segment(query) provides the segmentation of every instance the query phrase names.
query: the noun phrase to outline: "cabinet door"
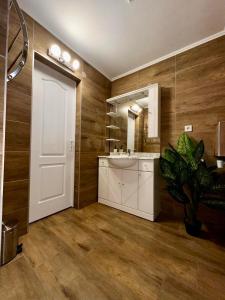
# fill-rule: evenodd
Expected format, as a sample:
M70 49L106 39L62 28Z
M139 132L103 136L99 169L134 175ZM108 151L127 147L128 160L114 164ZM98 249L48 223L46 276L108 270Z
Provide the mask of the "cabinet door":
M139 172L139 179L138 198L138 209L144 212L148 213L153 214L154 210L154 187L153 172Z
M138 171L124 170L122 172L123 181L122 179L122 204L128 207L132 208L137 209L138 193Z
M106 167L99 167L99 177L98 190L98 194L99 198L108 199L108 168Z
M158 84L154 84L149 87L149 100L150 100L148 104L148 137L151 138L155 138L160 137L160 93L160 89Z
M109 169L109 179L108 183L109 195L109 201L121 204L121 182L122 172L120 169L110 168Z

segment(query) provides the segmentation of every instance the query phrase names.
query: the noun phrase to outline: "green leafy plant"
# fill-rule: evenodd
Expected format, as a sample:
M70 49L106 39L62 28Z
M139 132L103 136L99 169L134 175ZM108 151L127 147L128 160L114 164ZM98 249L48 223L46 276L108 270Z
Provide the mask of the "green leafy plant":
M178 140L176 148L169 144L169 148L165 150L164 155L160 159L160 165L161 173L167 183L167 189L170 195L178 202L184 205L184 211L185 217L184 219L187 232L192 235L199 235L201 227L201 223L197 218L197 214L200 203L213 208L225 209L225 201L221 193L225 191L225 186L218 183L218 175L216 171L216 166L208 167L203 157L204 155L204 144L202 140L198 143L193 140L185 133L182 133Z

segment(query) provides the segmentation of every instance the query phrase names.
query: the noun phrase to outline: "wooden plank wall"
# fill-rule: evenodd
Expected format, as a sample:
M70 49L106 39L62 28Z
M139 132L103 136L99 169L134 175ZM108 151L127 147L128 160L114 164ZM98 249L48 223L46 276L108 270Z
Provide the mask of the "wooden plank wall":
M106 115L107 109L105 100L110 97L111 83L101 74L94 69L89 64L85 63L83 68L85 75L82 81L82 91L81 124L81 134L80 157L80 173L79 196L79 208L80 208L97 201L98 189L98 155L104 154L106 145L105 140L107 135L106 130Z
M46 51L53 43L59 44L63 50L70 51L73 58L79 58L81 62L80 71L75 74L81 81L77 87L76 149L75 170L75 207L80 208L97 201L97 156L106 152L105 139L107 135L105 126L108 121L106 117L106 108L105 99L110 96L111 82L87 63L26 14L26 19L29 31L30 47L28 62L22 74L14 81L8 85L7 98L7 114L5 166L4 201L3 213L5 219L15 218L19 219L20 229L20 234L26 233L28 229L30 144L32 76L33 50L37 51L48 59ZM155 82L160 83L162 87L162 124L161 142L156 140L148 146L148 150L153 152L164 148L168 142L175 143L177 137L182 131L185 124L193 123L194 131L192 135L198 139L203 138L205 142L207 155L212 161L215 148L214 144L216 123L220 120L225 119L225 38L222 37L150 67L118 80L112 83L112 96L136 89ZM164 201L164 209L172 209L175 214L179 209L172 202ZM16 29L16 17L10 19L11 31Z
M78 208L97 201L97 156L105 152L106 122L106 108L105 99L110 96L111 85L110 81L83 60L75 53L30 17L26 14L26 21L28 26L30 45L28 61L22 73L13 81L8 86L7 98L6 137L5 174L3 201L3 216L5 220L15 218L19 220L20 235L26 233L28 229L29 189L30 148L32 85L33 51L36 51L51 61L47 54L47 50L52 44L57 43L62 49L70 52L73 59L78 58L81 63L80 70L74 74L81 81L77 87L76 141L75 178L75 207ZM18 21L13 11L10 18L10 39L16 30ZM15 46L15 51L18 50L20 40Z
M8 0L0 0L0 217L2 214L2 204L3 182L3 168L4 146L4 134L5 122L4 117L5 113L6 91L6 85L7 53L6 48L7 50L7 45L8 17Z
M31 117L31 105L32 83L32 55L31 55L33 47L32 31L32 22L28 17L27 19L30 41L30 50L27 63L21 74L7 85L6 125L5 146L5 163L4 180L3 203L3 220L18 219L20 232L22 233L26 232L28 216L29 175L29 163L30 139ZM18 17L12 8L10 15L9 22L9 44L10 44L15 35L20 25ZM22 36L21 33L8 57L9 65L22 47Z
M174 145L178 136L182 133L185 125L192 124L194 129L191 135L198 140L203 139L205 143L206 152L206 156L209 161L214 162L216 130L217 123L221 120L225 120L225 35L202 45L137 72L117 80L112 83L112 92L111 96L114 96L155 83L159 83L162 88L161 140L147 148L149 152L157 152L160 145L161 151L170 143ZM162 196L163 206L165 210L172 209L173 213L180 213L178 207L171 202L167 200L166 194L162 191ZM217 218L219 212L212 211L213 217Z
M7 26L8 20L7 16L8 6L8 1L2 0L0 0L0 177L1 175L2 165L3 143L3 123L4 107L6 88L6 59L7 52L6 54L7 42ZM0 183L1 185L1 180Z

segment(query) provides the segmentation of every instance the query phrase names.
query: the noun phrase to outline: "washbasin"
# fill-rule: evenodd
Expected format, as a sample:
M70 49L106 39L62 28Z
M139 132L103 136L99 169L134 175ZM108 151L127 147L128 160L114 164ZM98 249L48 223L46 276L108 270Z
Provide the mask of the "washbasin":
M107 158L109 158L109 164L115 167L122 168L128 168L133 166L133 164L134 166L137 160L137 157L133 156L132 157L128 156L122 156L120 157L112 156Z

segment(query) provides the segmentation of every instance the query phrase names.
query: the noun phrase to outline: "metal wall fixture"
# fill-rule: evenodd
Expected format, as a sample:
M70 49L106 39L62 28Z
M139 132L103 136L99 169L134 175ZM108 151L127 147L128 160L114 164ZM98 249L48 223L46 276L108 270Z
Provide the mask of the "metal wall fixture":
M141 114L142 108L137 104L132 104L134 105L130 106L129 110L137 116L139 115L140 112Z
M8 54L11 50L15 42L18 38L21 31L22 31L23 39L23 47L17 55L12 61L12 62L8 68L7 73L7 82L11 81L12 80L16 77L17 77L24 67L26 63L28 55L29 44L28 33L26 23L22 12L16 0L11 0L9 7L11 12L12 6L14 7L19 18L20 23L20 27L17 32L14 38L12 39L11 43L8 48Z
M75 59L71 64L71 56L68 52L64 51L62 52L60 47L58 45L54 44L48 49L47 54L52 58L58 62L74 72L80 68L80 64L79 60Z

